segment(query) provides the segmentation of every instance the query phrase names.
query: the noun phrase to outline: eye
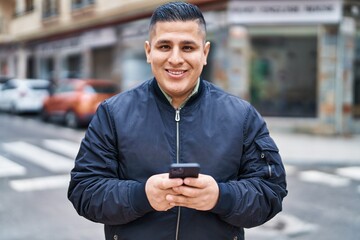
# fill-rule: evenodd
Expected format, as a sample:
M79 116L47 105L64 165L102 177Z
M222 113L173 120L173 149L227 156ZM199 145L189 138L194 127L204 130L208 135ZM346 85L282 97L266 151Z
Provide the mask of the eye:
M185 52L191 52L194 48L195 47L189 46L184 46L183 49Z
M162 45L158 46L158 49L162 51L166 51L170 49L170 46L168 45Z

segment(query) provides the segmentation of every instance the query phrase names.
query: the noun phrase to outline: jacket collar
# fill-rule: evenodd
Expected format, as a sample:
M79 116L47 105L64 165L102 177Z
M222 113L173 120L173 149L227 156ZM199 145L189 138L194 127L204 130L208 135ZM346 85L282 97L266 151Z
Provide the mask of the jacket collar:
M163 92L160 88L155 78L153 78L151 83L151 87L153 90L157 98L162 102L172 107L166 96L165 96ZM198 91L190 97L187 101L185 105L185 107L192 106L200 97L203 93L204 88L204 84L203 81L205 81L201 79L200 78L199 83Z

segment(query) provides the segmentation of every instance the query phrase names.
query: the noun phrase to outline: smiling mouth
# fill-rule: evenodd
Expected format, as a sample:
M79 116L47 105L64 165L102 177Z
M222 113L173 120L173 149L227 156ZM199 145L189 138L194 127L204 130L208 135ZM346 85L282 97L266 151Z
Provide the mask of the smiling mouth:
M187 71L185 70L166 70L167 72L173 75L181 75L185 73Z

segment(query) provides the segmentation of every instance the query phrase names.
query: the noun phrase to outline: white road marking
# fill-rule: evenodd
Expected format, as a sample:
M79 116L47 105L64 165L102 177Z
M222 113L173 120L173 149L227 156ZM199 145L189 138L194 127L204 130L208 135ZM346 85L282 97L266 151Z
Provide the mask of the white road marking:
M341 176L350 178L356 180L360 180L360 167L343 167L345 168L340 168L336 170L336 173Z
M4 143L3 148L8 151L15 155L20 157L23 159L47 169L54 172L67 172L71 170L74 165L74 160L59 155L42 149L36 146L24 142L18 141L20 142Z
M285 224L285 229L282 231L288 236L297 236L301 234L304 234L316 231L318 228L318 226L314 224L307 222L304 221L299 218L295 217L295 216L283 214L283 215L280 216Z
M52 150L59 153L65 154L65 155L71 157L69 158L75 159L79 149L79 143L76 143L69 141L61 139L47 139L43 141L44 146L48 149Z
M4 177L17 176L25 175L26 171L26 169L22 166L4 157L0 156L0 177Z
M322 172L316 171L304 171L299 174L299 178L304 181L308 182L324 184L329 186L336 187L341 187L346 186L350 184L350 179Z
M54 189L63 188L67 187L69 183L70 177L69 175L62 175L58 176L42 177L28 179L16 180L10 181L10 186L15 190L20 192L31 191L41 190Z
M282 233L287 236L297 236L301 234L304 234L312 232L317 230L318 226L314 224L307 222L306 222L295 216L283 213L280 213L272 219L261 226L264 230L266 229L270 229L281 232ZM282 226L281 229L278 229L279 226Z

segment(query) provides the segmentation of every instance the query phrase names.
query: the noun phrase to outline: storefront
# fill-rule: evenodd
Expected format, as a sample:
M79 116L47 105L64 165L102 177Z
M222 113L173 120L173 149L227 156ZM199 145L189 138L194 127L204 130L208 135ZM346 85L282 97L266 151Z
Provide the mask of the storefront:
M15 44L8 44L10 45L5 45L0 47L0 76L10 76L8 77L16 76L17 70L17 57L16 52L17 54L18 46Z
M317 80L317 43L316 28L307 28L298 29L292 33L287 32L286 29L276 28L277 33L270 34L258 29L250 29L251 38L250 42L251 46L250 73L251 84L250 91L250 100L255 107L265 116L287 117L317 117Z
M355 34L353 19L343 17L342 13L343 3L339 0L325 0L303 1L298 0L286 1L260 1L230 1L228 7L228 18L230 43L236 41L243 42L240 47L229 43L229 48L247 53L244 55L245 63L243 68L247 68L248 74L248 80L243 85L248 86L248 92L244 95L265 117L277 117L285 119L290 128L305 131L333 134L337 133L344 134L360 130L354 127L354 117L350 109L356 109L356 86L357 79L353 85L354 38ZM240 27L242 33L235 34L232 32L239 32Z
M68 37L50 41L43 40L43 42L33 44L33 50L36 61L36 70L38 78L53 79L60 80L66 78L95 78L112 79L113 53L117 41L115 32L115 28L104 28L96 30L91 30Z

